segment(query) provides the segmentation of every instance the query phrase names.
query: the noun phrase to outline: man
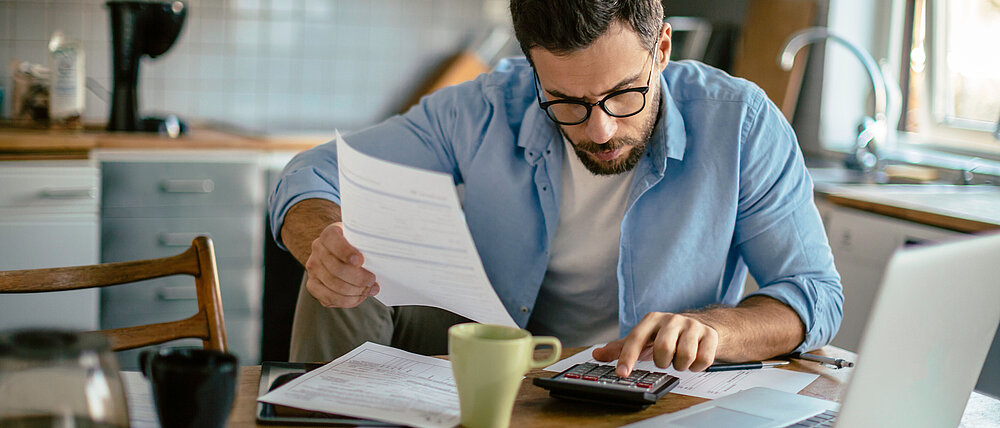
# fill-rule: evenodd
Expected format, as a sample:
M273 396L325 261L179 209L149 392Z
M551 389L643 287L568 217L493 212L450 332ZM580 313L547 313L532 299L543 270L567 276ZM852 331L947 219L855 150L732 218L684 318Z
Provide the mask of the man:
M812 187L792 130L761 89L696 62L669 63L671 36L659 0L584 1L511 0L514 30L528 59L506 61L474 81L437 91L406 113L345 138L356 149L390 160L450 174L464 189L463 210L492 285L516 322L536 334L554 334L570 346L610 342L593 353L602 362L619 358L618 375L627 376L638 359L653 359L658 366L700 371L717 361L746 361L817 348L829 342L839 327L843 299L839 279L812 197ZM430 308L387 308L367 297L379 294L378 278L364 268L364 255L345 241L339 222L337 162L334 144L326 144L294 158L271 199L275 235L307 268L293 331L292 359L328 360L368 339L432 353L445 353L445 329L462 318ZM741 301L747 269L762 288Z

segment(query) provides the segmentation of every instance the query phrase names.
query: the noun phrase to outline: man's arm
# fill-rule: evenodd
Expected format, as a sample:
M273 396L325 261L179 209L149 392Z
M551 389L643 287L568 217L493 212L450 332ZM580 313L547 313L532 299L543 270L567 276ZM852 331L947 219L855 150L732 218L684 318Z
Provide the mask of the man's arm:
M805 327L796 312L784 303L766 296L753 296L746 299L735 308L714 308L683 314L694 318L710 326L718 332L720 346L714 360L733 362L761 360L792 352L805 338Z
M285 215L285 219L281 227L280 235L283 243L293 256L304 266L312 252L312 242L319 237L325 228L341 221L341 211L340 206L331 201L323 199L305 199L292 206Z
M717 307L679 314L655 312L647 314L641 322L634 327L626 337L609 343L605 346L594 350L593 357L601 361L619 360L617 374L624 377L629 375L637 360L653 360L657 366L666 367L672 364L676 370L702 371L716 361L743 361L760 360L791 352L804 340L805 328L796 312L781 302L766 296L754 296L743 301L736 307Z
M310 294L326 307L355 307L368 297L376 295L379 290L375 275L362 267L364 256L344 239L341 218L341 211L339 205L324 199L304 199L291 207L286 214L281 229L281 240L297 260L306 268L307 276L306 287Z

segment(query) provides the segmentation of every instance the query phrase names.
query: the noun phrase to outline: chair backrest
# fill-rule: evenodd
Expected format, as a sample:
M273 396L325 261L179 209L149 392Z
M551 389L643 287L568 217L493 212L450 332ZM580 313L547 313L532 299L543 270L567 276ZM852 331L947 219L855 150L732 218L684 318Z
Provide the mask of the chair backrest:
M188 318L175 321L105 330L100 331L108 336L114 351L126 350L184 338L202 339L204 348L222 351L227 351L222 304L213 245L211 239L205 236L199 236L194 239L190 248L178 255L163 258L82 266L10 271L0 272L0 293L25 293L48 292L110 286L181 274L194 276L197 293L198 313Z

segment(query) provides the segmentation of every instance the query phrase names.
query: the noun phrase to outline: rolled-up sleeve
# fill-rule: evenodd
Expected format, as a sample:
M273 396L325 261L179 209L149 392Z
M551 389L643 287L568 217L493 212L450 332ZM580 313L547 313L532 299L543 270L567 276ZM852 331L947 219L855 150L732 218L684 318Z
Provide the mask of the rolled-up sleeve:
M280 238L280 231L286 214L291 207L302 200L315 198L329 200L340 205L335 142L329 142L298 154L286 165L278 182L269 197L269 220L273 236L277 245L283 249L287 250Z
M771 102L763 99L754 119L749 121L741 151L741 185L735 237L739 251L761 289L751 295L766 295L784 303L797 313L805 327L805 338L795 351L808 351L828 344L839 329L842 318L843 295L840 280L820 217L813 201L813 188L792 130Z

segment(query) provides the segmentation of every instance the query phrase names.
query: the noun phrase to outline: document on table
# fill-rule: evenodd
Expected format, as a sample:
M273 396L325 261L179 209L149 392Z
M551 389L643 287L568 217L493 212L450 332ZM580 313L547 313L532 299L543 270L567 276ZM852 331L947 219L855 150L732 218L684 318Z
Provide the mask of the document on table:
M306 373L260 397L258 401L304 409L422 427L453 427L460 423L459 401L449 361L415 354L382 345L366 342L343 356L321 367Z
M349 146L338 133L337 140L340 192L344 234L348 241L362 252L365 260L364 267L376 275L381 290L376 298L386 305L422 305L443 308L479 322L516 326L489 282L461 209L453 179L450 175L392 163L362 153Z
M679 378L681 382L670 392L703 398L714 399L753 387L762 386L792 393L797 393L814 381L819 375L774 368L716 372L702 372L676 371L672 367L665 369L659 368L651 361L639 361L634 368L649 371L664 372ZM560 372L576 364L588 362L609 365L617 365L617 360L610 362L600 362L592 358L592 351L601 345L596 345L545 368L549 371Z
M154 405L151 390L150 382L143 376L141 372L133 371L121 371L120 374L125 390L129 416L129 426L133 428L158 428L160 427Z

